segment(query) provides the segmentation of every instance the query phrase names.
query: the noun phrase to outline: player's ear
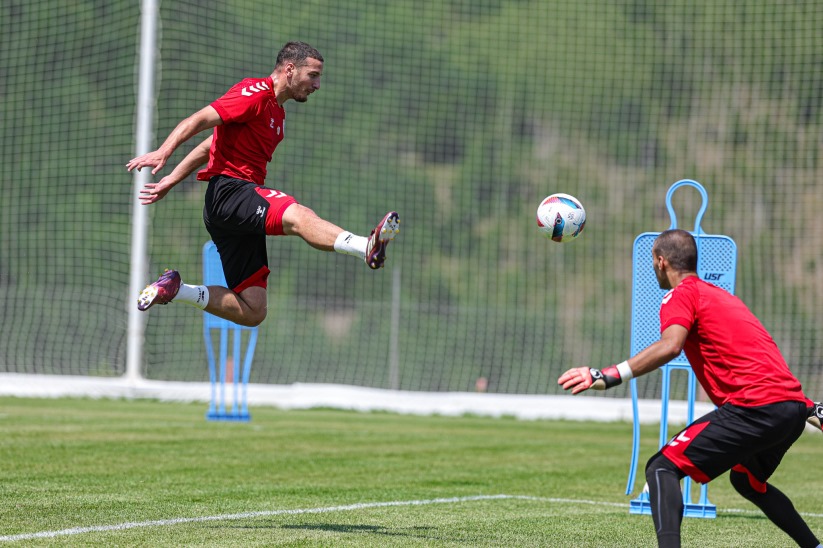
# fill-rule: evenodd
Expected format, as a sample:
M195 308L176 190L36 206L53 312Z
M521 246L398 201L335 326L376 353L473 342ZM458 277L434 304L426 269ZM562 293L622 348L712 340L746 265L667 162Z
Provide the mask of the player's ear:
M653 258L654 266L655 266L657 270L661 270L663 267L665 259L660 255L656 253L653 253Z

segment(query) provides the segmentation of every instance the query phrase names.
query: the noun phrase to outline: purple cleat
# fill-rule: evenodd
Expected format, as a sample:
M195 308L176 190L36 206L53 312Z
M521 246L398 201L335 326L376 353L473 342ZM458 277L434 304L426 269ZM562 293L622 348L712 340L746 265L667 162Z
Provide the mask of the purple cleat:
M155 304L166 304L172 301L177 294L181 284L181 277L177 271L167 269L159 278L157 281L149 285L143 290L138 298L138 310L145 311Z
M400 231L399 226L400 220L397 212L392 211L386 214L369 236L366 250L365 261L371 269L378 269L383 267L386 259L386 249L388 245Z

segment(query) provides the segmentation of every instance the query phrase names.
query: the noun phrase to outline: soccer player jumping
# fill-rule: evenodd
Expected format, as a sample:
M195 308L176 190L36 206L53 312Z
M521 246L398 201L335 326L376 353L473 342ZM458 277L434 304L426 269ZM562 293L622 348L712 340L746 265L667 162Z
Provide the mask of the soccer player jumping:
M731 483L738 493L761 509L768 518L802 547L820 548L821 544L785 495L768 481L787 451L803 432L807 420L819 428L823 409L804 395L800 383L791 372L772 337L741 300L726 291L700 279L697 275L697 246L690 232L674 229L661 233L654 242L652 250L653 267L661 289L671 290L663 297L660 312L661 338L623 363L600 370L587 367L572 368L559 377L558 384L576 394L588 389L606 389L654 370L673 360L684 350L697 379L717 408L686 427L648 461L645 472L659 547L679 547L683 505L680 481L685 476L704 484L729 470Z
M156 183L147 183L138 196L144 206L159 201L176 185L208 161L207 167L196 175L199 180L209 181L205 196L204 223L219 252L228 287L183 285L178 271L168 270L139 295L138 308L145 311L156 303L184 302L240 325L257 326L265 319L267 307L266 287L269 273L266 243L266 235L296 235L316 249L352 255L363 259L371 269L384 267L387 246L399 232L399 215L393 211L385 214L369 237L357 236L323 219L282 191L264 186L268 163L284 135L285 101L306 102L309 95L319 89L324 59L316 49L304 42L289 42L279 51L273 73L265 78L248 78L234 85L226 94L179 123L158 149L132 159L126 166L129 171L151 166L155 175L180 145L203 130L214 128L212 134L196 147L166 176Z

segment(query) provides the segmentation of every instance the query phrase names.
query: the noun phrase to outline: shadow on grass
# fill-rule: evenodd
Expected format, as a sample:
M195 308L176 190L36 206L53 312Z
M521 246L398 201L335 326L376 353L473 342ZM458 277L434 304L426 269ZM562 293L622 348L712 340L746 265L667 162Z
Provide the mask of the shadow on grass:
M228 525L220 528L251 529L285 529L341 533L358 534L362 533L395 537L406 537L437 541L451 541L458 540L467 541L465 538L457 539L440 536L436 534L436 529L429 527L413 527L402 529L392 528L376 525L325 524L281 525L274 524L268 525L262 524L258 525Z
M762 520L769 521L767 517L762 513L758 513L755 509L750 512L731 512L727 511L723 512L718 512L718 517L721 517L725 519L758 520Z

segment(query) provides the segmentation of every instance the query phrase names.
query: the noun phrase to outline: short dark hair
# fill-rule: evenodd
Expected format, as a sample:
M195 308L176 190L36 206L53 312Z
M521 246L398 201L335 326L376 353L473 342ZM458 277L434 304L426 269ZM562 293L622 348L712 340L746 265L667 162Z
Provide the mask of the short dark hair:
M278 53L275 68L279 67L286 63L290 62L295 64L295 66L302 66L306 64L306 60L310 58L323 62L323 58L319 51L307 43L298 41L292 41L285 44Z
M655 255L664 257L675 270L679 272L697 272L697 248L695 240L691 233L681 229L670 229L661 233L655 240L652 248Z

